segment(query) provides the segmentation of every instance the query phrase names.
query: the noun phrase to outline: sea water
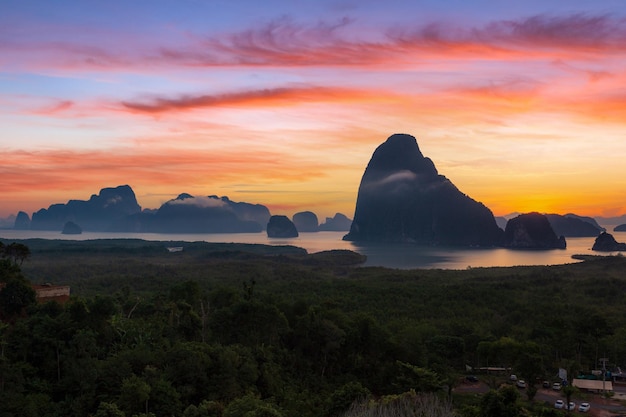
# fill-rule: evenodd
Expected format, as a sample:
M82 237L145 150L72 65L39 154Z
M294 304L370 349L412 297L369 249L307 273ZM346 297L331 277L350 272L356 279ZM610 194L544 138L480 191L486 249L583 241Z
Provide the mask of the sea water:
M170 241L193 242L197 241L278 245L290 245L304 248L310 253L336 249L348 249L368 256L364 266L381 266L402 269L424 268L433 269L465 269L475 267L538 265L553 265L579 262L571 257L576 254L590 255L619 254L613 253L593 252L591 248L596 238L591 237L577 238L566 238L568 249L536 250L518 250L499 248L467 248L405 244L360 243L343 241L342 238L347 232L328 232L302 233L296 238L268 238L265 232L259 233L213 234L169 234L147 233L116 233L84 232L79 235L64 235L59 232L45 231L30 231L5 229L0 231L0 238L17 240L33 238L75 240L112 239L140 239L154 241ZM626 232L610 232L618 242L626 242Z

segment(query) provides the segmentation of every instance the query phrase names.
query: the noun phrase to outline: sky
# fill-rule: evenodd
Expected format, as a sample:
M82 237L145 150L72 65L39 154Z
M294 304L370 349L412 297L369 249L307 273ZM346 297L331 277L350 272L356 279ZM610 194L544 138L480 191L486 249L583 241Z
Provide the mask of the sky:
M488 206L496 215L529 211L611 217L626 214L626 2L622 0L412 0L284 0L249 1L243 0L0 0L0 216L33 211L73 199L86 200L102 188L130 184L142 208L155 208L180 194L228 196L232 200L266 205L274 215L313 210L321 220L338 212L353 217L360 178L375 148L396 132L415 135L422 153L464 193Z

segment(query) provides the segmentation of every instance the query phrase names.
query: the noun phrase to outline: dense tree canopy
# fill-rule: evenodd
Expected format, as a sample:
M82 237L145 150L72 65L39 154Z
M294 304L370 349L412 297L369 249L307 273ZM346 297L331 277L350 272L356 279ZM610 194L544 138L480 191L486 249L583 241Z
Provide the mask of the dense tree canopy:
M429 415L451 416L452 407L460 417L528 415L535 380L550 379L561 366L573 375L595 369L596 352L606 352L614 365L626 365L626 318L624 260L617 257L558 267L475 269L464 271L402 271L377 268L354 268L351 256L344 253L311 256L204 250L199 246L174 258L150 245L132 241L119 245L110 243L65 248L63 258L52 248L34 250L26 263L5 257L0 272L5 284L0 294L3 321L0 326L0 416L153 416L276 417L296 415L305 417L364 416L394 407L436 407ZM509 367L530 383L525 397L516 387L496 388L469 405L452 395L470 366L474 373L487 366ZM72 297L68 303L36 304L29 281L50 282L50 273L72 286Z

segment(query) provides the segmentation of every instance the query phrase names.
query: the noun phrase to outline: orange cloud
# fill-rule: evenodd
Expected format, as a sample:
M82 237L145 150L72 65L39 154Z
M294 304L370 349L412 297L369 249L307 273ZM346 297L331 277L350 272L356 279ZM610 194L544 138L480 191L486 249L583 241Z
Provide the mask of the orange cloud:
M311 162L292 155L288 156L274 152L259 150L226 149L218 152L164 148L141 154L127 150L71 152L67 151L4 151L0 167L3 183L0 195L3 201L7 202L23 193L47 196L56 191L60 196L81 190L85 193L93 193L102 187L130 183L145 189L155 188L160 190L169 189L172 194L193 190L214 190L228 184L236 184L244 178L251 184L300 182L312 178L323 177L328 166L326 162ZM57 201L52 200L47 205Z
M327 102L335 104L344 104L350 102L379 102L386 96L386 100L399 97L391 93L382 94L375 91L326 87L314 87L288 87L219 94L215 95L187 95L175 98L156 97L141 101L125 101L121 103L122 107L132 112L153 114L172 111L181 111L202 108L232 106L253 107L293 106L297 104L315 102Z

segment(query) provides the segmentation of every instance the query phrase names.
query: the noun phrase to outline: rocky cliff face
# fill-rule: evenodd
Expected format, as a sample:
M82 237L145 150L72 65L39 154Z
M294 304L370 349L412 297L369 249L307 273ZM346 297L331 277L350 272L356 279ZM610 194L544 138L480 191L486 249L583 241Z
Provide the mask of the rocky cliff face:
M301 212L295 213L292 220L298 232L315 232L319 231L319 227L317 215L310 211Z
M470 246L495 246L501 244L503 232L496 224L493 214L488 208L459 191L446 177L439 175L432 161L423 156L414 137L406 134L397 134L390 137L376 149L365 171L360 184L354 218L350 231L343 239L354 241L372 241L413 242L436 245L440 244Z
M557 236L574 237L595 237L604 230L592 219L579 216L572 214L561 215L555 214L545 214L549 222Z
M352 220L348 218L348 217L341 213L337 213L332 217L326 217L325 222L319 225L319 231L349 231L352 223Z
M298 237L299 235L295 225L287 216L281 215L274 215L270 217L266 230L268 237L273 238L289 238Z
M122 219L114 224L109 230L119 232L187 233L232 233L261 232L270 217L269 210L265 206L231 201L228 197L209 196L205 197L195 197L184 192L176 198L164 203L157 211L145 211Z
M71 200L64 204L55 204L46 209L42 209L33 214L30 226L32 230L54 230L61 231L66 222L72 221L81 225L83 230L94 231L106 231L112 223L124 217L141 212L141 208L138 204L133 190L127 185L102 189L98 195L92 195L88 201L80 200Z
M611 252L618 251L626 251L626 243L618 243L610 233L602 232L596 239L592 248L592 250L597 251Z
M509 248L522 249L565 249L566 243L564 236L557 237L546 215L538 213L530 213L520 215L508 221L504 233L504 246Z
M31 224L31 220L27 213L23 211L19 211L15 219L14 228L14 229L19 230L26 230L30 229Z

